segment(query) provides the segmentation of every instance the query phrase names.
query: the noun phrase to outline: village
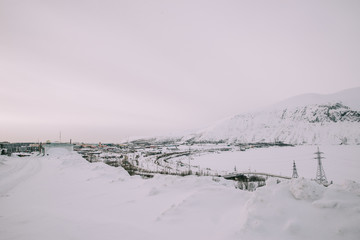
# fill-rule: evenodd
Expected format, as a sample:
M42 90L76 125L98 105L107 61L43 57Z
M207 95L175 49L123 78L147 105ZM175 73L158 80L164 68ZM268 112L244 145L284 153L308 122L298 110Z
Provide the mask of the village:
M235 165L233 171L221 171L207 167L202 167L193 163L194 158L209 154L220 154L224 152L243 152L253 148L259 148L291 146L280 142L270 143L234 144L230 144L223 142L182 142L170 140L159 141L151 140L138 140L119 144L109 143L99 143L95 144L83 143L72 143L71 140L67 143L60 142L30 143L16 143L0 142L1 152L4 155L14 155L20 157L30 156L32 154L43 155L47 155L49 150L53 148L63 148L72 151L76 151L85 159L89 162L101 162L114 167L122 167L131 175L138 175L144 178L152 178L156 174L184 176L190 175L203 176L211 176L215 178L222 177L236 182L235 187L241 189L253 191L258 187L264 186L266 181L269 177L277 179L278 182L285 179L291 179L289 170L287 176L265 173L257 173L256 171L238 172ZM293 178L298 177L295 162L293 168Z

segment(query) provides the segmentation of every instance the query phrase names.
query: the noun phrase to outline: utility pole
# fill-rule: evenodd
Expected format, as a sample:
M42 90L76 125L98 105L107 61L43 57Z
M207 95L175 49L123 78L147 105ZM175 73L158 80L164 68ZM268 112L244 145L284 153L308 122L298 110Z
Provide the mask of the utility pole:
M322 185L327 186L328 184L327 178L326 177L325 172L323 168L321 159L325 158L320 155L324 153L322 151L321 153L318 146L317 151L316 153L315 151L316 156L315 159L317 159L317 165L316 182L317 182Z
M191 147L189 147L189 151L188 162L188 168L189 166L188 174L191 175L191 162L190 164L191 156Z
M294 160L293 163L293 171L292 178L298 178L298 175L296 165Z

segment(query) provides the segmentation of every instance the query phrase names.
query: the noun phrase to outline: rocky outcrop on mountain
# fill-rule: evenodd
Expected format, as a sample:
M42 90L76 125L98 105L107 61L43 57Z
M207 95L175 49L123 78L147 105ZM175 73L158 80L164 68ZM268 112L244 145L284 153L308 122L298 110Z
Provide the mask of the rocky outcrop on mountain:
M221 141L242 143L263 142L282 142L292 144L360 144L360 111L353 110L346 106L340 102L335 103L321 104L313 104L293 107L272 109L258 112L237 115L211 127L198 132L192 135L193 141Z
M284 109L282 113L281 119L288 119L296 121L307 121L310 123L316 123L321 122L319 123L330 122L347 122L345 121L354 122L360 122L360 112L351 110L350 108L340 103L328 105L320 105L306 106L302 108L296 108L293 110Z

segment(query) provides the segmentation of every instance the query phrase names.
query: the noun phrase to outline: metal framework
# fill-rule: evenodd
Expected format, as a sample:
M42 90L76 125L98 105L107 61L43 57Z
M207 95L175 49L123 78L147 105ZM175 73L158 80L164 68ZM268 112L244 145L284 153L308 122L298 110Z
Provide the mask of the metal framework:
M324 153L322 151L321 153L318 146L317 151L316 153L315 151L316 157L314 158L318 160L318 161L316 177L316 182L325 186L329 185L326 177L325 172L323 168L321 159L325 158L320 155Z
M298 178L299 176L298 175L296 165L294 160L293 162L293 171L292 178Z

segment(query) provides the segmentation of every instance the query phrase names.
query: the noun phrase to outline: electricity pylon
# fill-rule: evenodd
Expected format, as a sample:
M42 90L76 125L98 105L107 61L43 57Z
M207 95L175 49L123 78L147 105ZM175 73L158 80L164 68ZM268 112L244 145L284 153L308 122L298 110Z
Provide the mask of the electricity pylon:
M320 155L324 153L322 151L321 153L318 146L317 151L316 153L315 151L316 157L314 158L318 160L318 161L316 177L316 182L325 186L329 185L326 177L325 172L323 168L321 159L325 158Z
M293 171L292 178L298 178L298 175L296 167L295 161L293 161Z

